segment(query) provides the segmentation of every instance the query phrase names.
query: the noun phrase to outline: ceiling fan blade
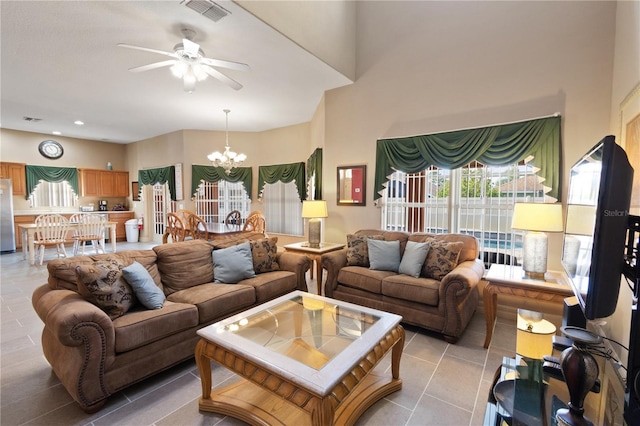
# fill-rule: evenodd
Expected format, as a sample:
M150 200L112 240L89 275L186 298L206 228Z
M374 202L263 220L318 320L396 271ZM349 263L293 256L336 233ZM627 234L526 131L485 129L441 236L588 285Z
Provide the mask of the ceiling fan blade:
M208 58L203 58L199 61L202 63L211 66L224 68L237 70L244 71L249 71L250 69L249 65L242 63L235 62L223 60Z
M171 60L163 61L146 65L132 68L129 69L129 71L134 72L141 72L159 68L176 64L179 60L175 60Z
M189 56L194 58L197 57L200 47L198 44L188 39L183 39L183 48L184 50Z
M155 53L175 58L177 58L177 55L173 52L168 52L154 49L137 46L123 43L121 43L116 46L122 47L150 52Z
M243 86L239 83L220 72L208 66L204 65L203 68L207 74L219 80L236 90L240 90Z

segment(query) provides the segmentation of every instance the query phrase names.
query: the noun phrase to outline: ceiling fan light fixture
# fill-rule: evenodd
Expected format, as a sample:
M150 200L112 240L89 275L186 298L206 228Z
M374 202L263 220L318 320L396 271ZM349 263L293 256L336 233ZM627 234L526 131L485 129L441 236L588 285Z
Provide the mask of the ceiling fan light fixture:
M230 150L228 139L229 139L228 132L228 115L230 110L226 109L222 111L226 113L226 140L224 153L216 151L208 155L208 159L212 162L213 166L218 167L222 167L228 176L233 168L241 165L246 160L247 156L243 153L239 154Z
M189 66L188 64L182 61L177 61L170 69L171 71L174 76L181 79L185 76L188 70Z

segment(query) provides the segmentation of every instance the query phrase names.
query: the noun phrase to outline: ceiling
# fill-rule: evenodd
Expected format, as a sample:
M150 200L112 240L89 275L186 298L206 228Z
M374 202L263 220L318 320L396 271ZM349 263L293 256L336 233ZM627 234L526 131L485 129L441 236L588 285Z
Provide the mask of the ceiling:
M225 125L224 109L229 109L229 131L262 131L310 121L325 91L352 83L349 79L231 1L215 1L232 13L215 22L187 7L180 0L158 1L2 1L0 5L0 97L0 124L2 128L49 134L59 130L62 136L119 143L129 143L184 129L223 130ZM173 46L182 41L181 29L186 27L196 31L195 41L208 57L250 64L251 72L219 69L245 87L237 91L210 77L197 83L194 93L183 92L182 81L174 77L167 67L134 74L127 69L169 59L159 54L117 47L118 42L173 52ZM84 122L83 127L73 124L76 119ZM24 117L37 118L41 121L25 121Z

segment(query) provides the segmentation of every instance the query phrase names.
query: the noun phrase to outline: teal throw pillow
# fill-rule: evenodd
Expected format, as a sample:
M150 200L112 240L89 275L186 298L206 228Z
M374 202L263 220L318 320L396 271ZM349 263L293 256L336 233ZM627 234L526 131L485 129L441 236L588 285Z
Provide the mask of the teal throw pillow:
M401 261L400 250L400 241L385 241L370 239L367 240L370 269L379 270L383 270L397 272Z
M401 260L398 272L404 274L417 278L419 277L425 260L429 250L429 244L425 242L420 243L412 241L407 241L404 253Z
M223 249L213 250L212 254L214 267L214 283L220 283L234 284L244 279L255 277L256 275L254 271L250 242L247 242Z
M158 309L162 308L166 298L162 290L156 285L151 276L144 266L138 262L134 261L132 264L122 269L122 274L125 280L131 287L138 300L148 309Z

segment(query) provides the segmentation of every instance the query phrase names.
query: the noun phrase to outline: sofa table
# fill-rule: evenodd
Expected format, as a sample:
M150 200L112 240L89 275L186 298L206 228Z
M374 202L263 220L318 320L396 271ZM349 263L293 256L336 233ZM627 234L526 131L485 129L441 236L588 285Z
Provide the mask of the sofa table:
M399 368L405 337L400 316L296 290L288 294L206 327L197 332L201 339L196 346L195 357L202 383L202 397L199 401L199 409L231 416L254 425L352 425L372 404L403 387L399 375ZM212 391L211 360L243 377L240 381ZM392 350L390 373L374 367Z
M491 341L497 313L497 294L507 294L532 299L562 303L565 298L575 295L564 272L552 271L547 271L544 280L531 279L525 276L522 267L509 265L493 264L484 278L487 282L483 293L483 297L486 325L486 334L484 348L488 348Z
M297 252L306 255L310 260L316 264L317 290L317 294L321 296L322 288L323 270L321 262L321 256L326 253L333 251L342 249L345 244L331 243L322 243L319 248L310 248L308 242L301 242L299 243L295 243L284 245L285 251ZM313 279L313 268L311 268L310 274L310 278Z

